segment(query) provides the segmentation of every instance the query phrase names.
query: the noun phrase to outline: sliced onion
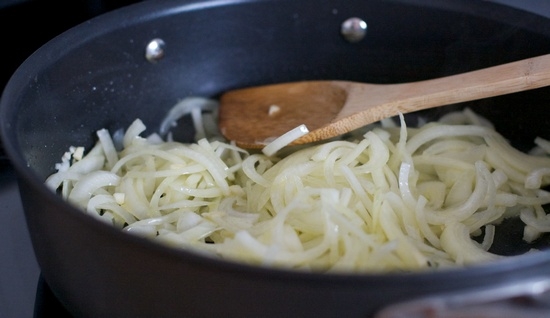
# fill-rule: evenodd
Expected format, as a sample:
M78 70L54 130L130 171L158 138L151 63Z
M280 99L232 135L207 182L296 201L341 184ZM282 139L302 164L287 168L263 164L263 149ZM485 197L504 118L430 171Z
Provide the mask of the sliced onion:
M309 132L308 128L302 124L289 131L285 133L268 144L262 149L263 153L268 156L272 156L276 154L280 150L288 145L293 141L305 135Z
M523 154L514 149L482 119L472 112L464 111L447 116L445 120L453 123L436 122L417 128L407 128L404 116L400 115L400 126L386 123L368 126L368 131L352 134L353 138L332 141L282 154L280 150L309 132L301 125L267 145L261 152L252 154L220 139L203 138L187 144L172 142L166 133L141 137L146 127L137 119L123 136L117 132L110 138L106 130L98 132L100 140L81 160L74 146L63 157L57 173L48 178L47 184L103 221L107 221L130 232L176 247L260 265L329 272L350 271L357 272L403 270L466 265L501 258L486 252L493 243L494 225L507 217L519 215L526 225L523 237L529 241L550 230L550 220L542 206L550 202L550 193L539 188L549 184L550 157ZM206 127L216 115L215 103L202 99L188 99L176 106L162 126L166 129L182 114L191 114L195 125L204 126L199 136L214 134L216 129ZM486 234L481 246L469 237L480 233L484 227ZM122 138L126 147L119 150ZM211 112L206 119L202 111Z

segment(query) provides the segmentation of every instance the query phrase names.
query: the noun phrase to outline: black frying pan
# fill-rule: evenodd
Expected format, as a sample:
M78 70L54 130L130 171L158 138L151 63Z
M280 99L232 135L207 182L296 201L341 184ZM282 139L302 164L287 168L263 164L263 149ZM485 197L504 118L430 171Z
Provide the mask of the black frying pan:
M0 105L0 125L3 144L19 175L21 195L34 248L43 276L58 299L76 316L99 317L142 316L229 317L254 316L361 317L372 316L385 307L420 298L420 307L396 307L402 311L430 307L429 296L463 295L458 298L441 298L469 308L474 301L493 301L486 295L521 301L523 313L535 313L547 308L534 300L541 300L529 287L538 286L542 293L550 276L550 251L520 256L530 247L521 243L521 233L513 222L500 228L495 253L517 256L492 264L430 273L343 275L302 273L254 267L206 258L191 252L174 250L143 239L122 233L81 213L43 186L44 179L52 172L62 153L71 145L93 145L95 130L125 128L136 118L142 118L151 132L157 129L167 110L183 97L195 95L215 98L228 89L246 86L306 79L340 79L380 83L412 81L453 74L543 54L550 52L550 19L482 1L412 0L369 1L337 0L299 1L293 0L175 1L147 1L108 13L65 32L42 47L21 65L6 87ZM550 89L533 91L443 108L422 114L434 119L451 109L469 106L495 123L497 128L518 148L529 149L535 136L550 137ZM367 36L361 41L352 44L340 34L341 24L350 17L359 17L368 23ZM152 61L145 58L145 48L150 41L161 38L166 44L163 57ZM543 249L547 242L537 242Z

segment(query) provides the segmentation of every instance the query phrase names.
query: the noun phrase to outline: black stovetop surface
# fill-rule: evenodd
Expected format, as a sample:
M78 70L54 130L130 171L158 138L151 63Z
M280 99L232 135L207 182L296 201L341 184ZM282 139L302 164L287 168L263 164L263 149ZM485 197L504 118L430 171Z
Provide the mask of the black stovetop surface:
M58 301L40 275L40 270L36 261L27 229L19 196L16 177L13 169L4 155L0 144L0 305L0 318L23 317L44 317L48 315L62 318L70 316ZM66 12L66 8L54 1L9 0L5 2L0 1L0 33L4 40L9 39L16 48L12 50L2 49L3 71L0 71L0 88L3 88L9 77L20 63L36 49L50 39L67 29L102 12L135 2L140 0L125 0L109 1L109 6L103 0L73 0L71 6L75 13L69 18L56 18L54 12ZM532 0L489 0L491 1L506 4L545 16L550 17L550 1ZM49 29L45 28L39 31L32 29L29 34L11 32L21 26L20 30L25 30L22 24L29 20L24 16L36 16L37 11L42 16L49 16L48 20L34 22L53 26ZM46 22L56 20L62 21L52 25ZM25 45L18 45L19 41L24 41Z

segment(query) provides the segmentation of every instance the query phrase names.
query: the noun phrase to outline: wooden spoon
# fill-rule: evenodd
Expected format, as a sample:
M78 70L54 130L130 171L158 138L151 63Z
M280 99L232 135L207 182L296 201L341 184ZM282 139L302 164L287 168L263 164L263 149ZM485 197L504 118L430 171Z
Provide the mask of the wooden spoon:
M246 148L261 148L274 139L302 124L307 126L309 133L293 141L290 145L298 145L323 140L340 135L374 122L403 113L501 95L538 88L550 85L550 54L461 74L415 82L395 84L370 84L345 81L308 81L278 84L240 89L227 92L221 96L219 112L219 126L222 133L228 140L233 140L240 146Z

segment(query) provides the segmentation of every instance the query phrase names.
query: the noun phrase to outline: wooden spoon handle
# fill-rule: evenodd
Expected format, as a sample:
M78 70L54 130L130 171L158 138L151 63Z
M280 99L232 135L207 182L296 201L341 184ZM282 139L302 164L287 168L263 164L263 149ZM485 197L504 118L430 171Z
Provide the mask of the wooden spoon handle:
M550 85L550 54L541 56L483 69L446 77L409 83L386 85L380 85L380 89L384 91L381 96L373 93L373 87L364 88L362 84L349 82L344 84L349 93L347 103L335 120L351 116L378 116L371 121L375 121L395 115L401 112L405 113L440 106L458 103L538 88ZM370 106L378 110L367 110ZM361 114L368 111L370 114Z

